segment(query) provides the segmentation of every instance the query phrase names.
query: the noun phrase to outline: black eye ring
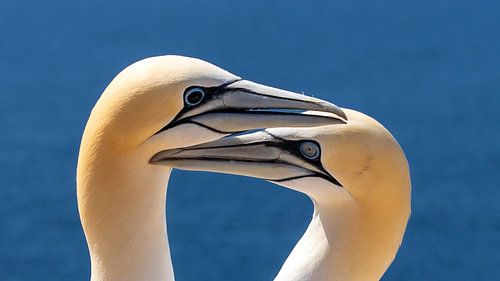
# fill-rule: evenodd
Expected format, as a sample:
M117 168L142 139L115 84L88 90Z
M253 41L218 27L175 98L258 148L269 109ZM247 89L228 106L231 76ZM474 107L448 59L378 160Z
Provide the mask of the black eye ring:
M184 97L184 101L187 105L192 106L198 105L202 101L205 96L205 92L202 88L196 87L194 87L185 92Z
M306 142L301 143L300 147L300 151L303 157L310 160L316 160L320 157L321 151L319 145L314 142L308 141L304 141Z

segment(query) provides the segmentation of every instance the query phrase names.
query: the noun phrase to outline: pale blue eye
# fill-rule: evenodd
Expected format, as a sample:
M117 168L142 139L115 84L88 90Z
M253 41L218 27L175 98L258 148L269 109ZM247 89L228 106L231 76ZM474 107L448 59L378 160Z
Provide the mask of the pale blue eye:
M184 100L187 105L192 106L198 105L202 101L205 96L205 93L203 89L198 87L193 87L186 92L184 96Z
M302 155L306 158L310 160L315 160L319 158L320 154L320 148L316 143L308 141L304 142L300 145L300 151Z

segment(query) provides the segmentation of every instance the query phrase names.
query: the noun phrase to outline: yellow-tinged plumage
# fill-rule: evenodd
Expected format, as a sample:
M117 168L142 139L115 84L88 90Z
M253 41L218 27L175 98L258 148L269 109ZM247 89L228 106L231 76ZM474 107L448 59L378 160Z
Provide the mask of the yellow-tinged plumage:
M162 56L143 60L128 67L119 74L106 89L92 111L83 135L78 162L77 181L78 205L82 224L87 240L91 258L92 281L163 280L174 280L174 275L170 258L165 216L166 188L172 167L159 165L153 162L154 156L163 151L184 148L220 139L231 134L253 129L286 126L315 126L334 123L345 122L345 114L341 109L327 102L244 80L209 63L196 59L177 56ZM322 114L303 113L304 110L322 111Z
M374 119L353 110L343 109L347 117L345 122L322 126L297 128L272 128L264 131L230 137L188 148L163 151L154 158L158 164L192 170L204 170L244 175L266 179L286 187L305 193L313 200L315 209L312 220L306 232L294 248L275 280L292 281L328 281L332 280L353 281L372 281L379 280L394 258L401 243L411 209L411 186L408 166L404 153L392 135ZM198 155L204 155L205 159L199 160Z

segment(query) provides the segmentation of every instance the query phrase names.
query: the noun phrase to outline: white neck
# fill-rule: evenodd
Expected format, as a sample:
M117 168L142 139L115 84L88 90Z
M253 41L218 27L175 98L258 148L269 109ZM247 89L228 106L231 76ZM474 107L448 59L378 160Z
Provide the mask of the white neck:
M294 248L282 267L274 281L317 280L312 278L318 272L323 270L325 258L329 251L328 237L326 235L323 224L315 206L313 217L306 231Z
M371 210L362 206L345 192L336 192L335 197L338 201L330 205L319 204L313 198L314 206L314 213L311 221L305 233L294 248L282 267L274 281L375 281L380 279L394 258L401 242L407 219L407 215L400 215L394 210L383 211L377 210Z
M80 155L78 171L78 200L81 219L89 247L91 258L91 281L135 281L139 280L158 281L172 281L174 277L168 242L166 223L166 189L171 169L147 165L147 159L137 159L137 157L100 159L98 151L92 151L90 158Z

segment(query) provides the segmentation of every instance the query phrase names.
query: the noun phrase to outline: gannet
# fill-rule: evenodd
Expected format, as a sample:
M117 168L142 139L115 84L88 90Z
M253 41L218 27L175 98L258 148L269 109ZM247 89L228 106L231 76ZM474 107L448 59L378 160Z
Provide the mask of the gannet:
M192 146L220 139L233 133L254 129L285 126L313 126L344 122L346 115L337 106L321 100L247 81L202 60L178 56L161 56L142 60L128 67L116 76L100 97L91 113L82 137L77 170L77 194L79 211L91 258L91 281L165 281L174 280L166 227L166 188L172 167L154 164L151 159L160 152ZM322 112L328 115L311 113L306 111Z
M410 197L411 185L408 165L404 153L392 135L379 123L370 117L354 110L343 109L347 117L343 122L324 126L301 128L273 128L229 137L191 147L166 150L158 153L151 159L151 163L187 170L200 170L243 175L264 179L285 187L304 193L310 197L315 207L309 226L284 263L275 280L280 281L378 281L394 259L402 240L410 214Z

